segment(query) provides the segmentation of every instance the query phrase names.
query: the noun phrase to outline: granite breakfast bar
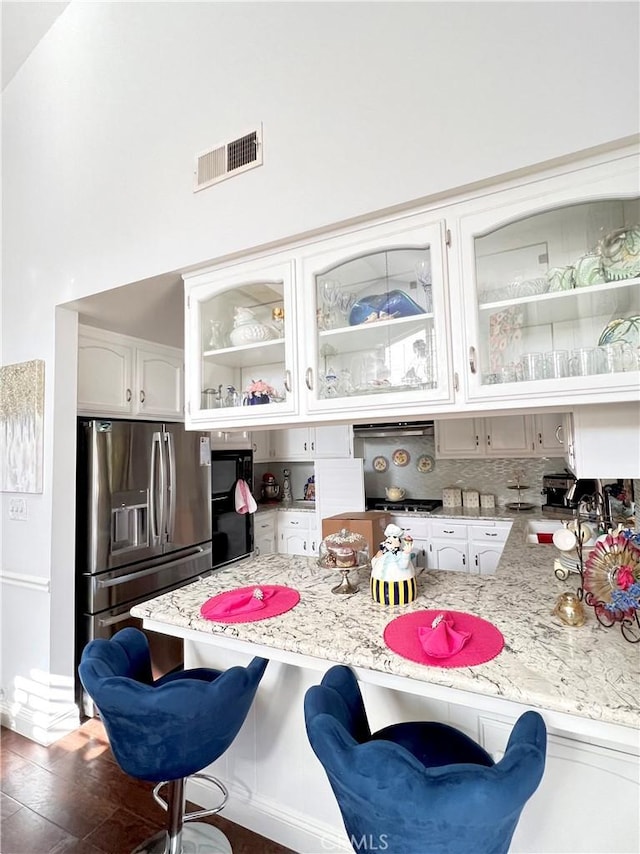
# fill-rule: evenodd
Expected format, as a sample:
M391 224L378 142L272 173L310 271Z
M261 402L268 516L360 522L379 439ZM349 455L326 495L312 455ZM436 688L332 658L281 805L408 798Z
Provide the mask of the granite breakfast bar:
M331 593L337 574L319 568L313 559L272 554L239 562L183 588L132 608L133 615L143 619L145 628L184 638L186 666L228 666L257 654L271 659L253 711L235 745L213 770L233 791L226 815L300 852L350 850L328 782L306 741L302 711L303 694L333 662L346 663L357 672L374 729L400 719L431 718L457 725L497 755L503 748L514 721L527 707L540 710L549 730L548 762L542 785L524 812L511 850L534 852L627 852L639 850L638 796L640 791L638 712L640 708L640 646L625 642L617 627L604 629L588 608L586 626L567 628L551 613L558 594L576 586L574 576L563 582L553 577L553 546L525 544L524 520L516 517L495 576L425 571L418 579L419 598L409 606L386 608L370 599L367 576L359 579L360 592L342 597ZM497 657L479 666L458 668L430 667L404 659L386 646L382 634L387 623L400 614L424 608L469 612L496 624L505 638L505 647ZM199 607L213 595L236 587L282 583L300 591L300 603L286 614L256 622L225 624L202 619ZM197 785L190 797L207 806L210 793ZM599 813L603 822L590 820Z

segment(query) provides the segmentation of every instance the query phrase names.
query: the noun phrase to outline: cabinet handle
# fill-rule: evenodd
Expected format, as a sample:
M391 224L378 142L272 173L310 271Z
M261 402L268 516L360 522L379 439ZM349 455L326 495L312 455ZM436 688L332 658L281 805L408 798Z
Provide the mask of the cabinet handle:
M462 556L462 562L463 566L466 566L466 556L464 553Z
M458 372L454 372L454 389L456 392L459 391L459 377Z
M489 435L487 435L487 446L491 446L491 436Z
M254 554L257 556L261 555L260 554L260 548L259 546L255 546L254 550Z
M478 448L479 446L479 437L477 434L475 437L475 443Z
M291 521L290 525L299 525L299 522L297 521Z
M144 390L141 390L139 395L141 404L144 404L145 400L145 394Z
M477 554L474 556L475 560L475 565L478 566L478 556Z
M476 349L472 345L469 349L469 365L471 373L474 374L477 372L476 359Z
M257 445L256 443L252 443L252 449L254 453L254 455L257 451Z
M306 553L307 550L307 544L306 539L303 543L303 548Z
M311 443L311 450L314 451L315 451L315 443L313 440Z
M451 530L443 529L443 533L448 534L453 534L454 532L454 530Z
M542 435L540 431L538 434L538 442L541 447L542 445Z
M285 372L284 383L284 387L286 391L290 393L291 391L291 374L290 370L286 369Z
M563 425L561 424L556 427L555 433L555 437L559 444L564 445L564 436Z
M304 442L304 446L303 448L305 452L308 450L307 446L307 442Z
M495 537L497 536L497 532L485 532L485 535L491 537Z
M305 383L309 391L313 391L313 369L310 367L308 367L305 373Z
M127 388L126 391L126 401L129 402L130 402L132 398L132 394L131 389Z

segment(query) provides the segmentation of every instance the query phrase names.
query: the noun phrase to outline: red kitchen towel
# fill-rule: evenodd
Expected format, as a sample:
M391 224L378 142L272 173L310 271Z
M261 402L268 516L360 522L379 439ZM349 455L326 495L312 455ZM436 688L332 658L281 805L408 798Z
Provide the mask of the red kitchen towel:
M235 489L235 509L239 514L256 513L257 505L249 488L247 483L242 479L238 479Z
M227 591L210 598L201 606L200 613L206 619L218 622L233 623L257 621L282 614L292 609L299 602L300 596L297 590L288 587L276 585L253 585L253 586Z
M384 631L384 640L388 647L403 657L422 664L443 667L459 667L472 666L486 662L497 656L505 646L502 633L491 623L474 615L462 612L437 610L419 610L398 617L388 623ZM440 654L449 644L452 651L444 657ZM444 637L450 628L453 633L452 637ZM467 634L465 641L460 639Z

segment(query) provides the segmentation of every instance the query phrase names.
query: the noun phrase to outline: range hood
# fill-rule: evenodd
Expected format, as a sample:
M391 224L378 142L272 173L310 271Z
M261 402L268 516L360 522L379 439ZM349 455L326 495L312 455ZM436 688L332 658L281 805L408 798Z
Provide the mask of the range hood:
M399 421L374 424L357 424L353 425L354 436L360 438L381 438L407 436L434 436L434 421L419 421L413 422Z

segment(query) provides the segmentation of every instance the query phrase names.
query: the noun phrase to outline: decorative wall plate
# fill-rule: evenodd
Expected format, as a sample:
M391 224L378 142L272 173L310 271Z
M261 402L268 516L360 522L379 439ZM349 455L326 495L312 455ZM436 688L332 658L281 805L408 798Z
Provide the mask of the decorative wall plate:
M422 473L428 473L432 471L435 467L435 461L433 457L426 454L422 454L419 458L417 462L417 470Z
M399 466L406 466L410 460L410 456L409 452L404 449L398 449L393 452L392 459L394 465Z
M374 471L379 472L385 472L388 468L388 460L383 456L377 456L373 459L372 463Z

